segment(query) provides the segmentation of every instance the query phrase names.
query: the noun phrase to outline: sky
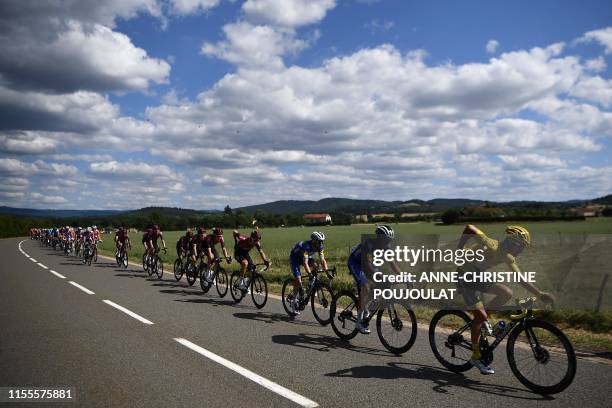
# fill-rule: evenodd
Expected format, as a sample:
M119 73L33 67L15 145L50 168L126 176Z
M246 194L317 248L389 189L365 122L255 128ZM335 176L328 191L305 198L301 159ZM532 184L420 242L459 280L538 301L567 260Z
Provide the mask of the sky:
M280 200L316 200L327 197L398 200L464 197L496 201L589 199L612 193L612 6L609 1L534 1L276 0L72 0L45 2L32 0L0 1L0 205L35 208L82 209L130 209L156 205L203 209L222 209Z

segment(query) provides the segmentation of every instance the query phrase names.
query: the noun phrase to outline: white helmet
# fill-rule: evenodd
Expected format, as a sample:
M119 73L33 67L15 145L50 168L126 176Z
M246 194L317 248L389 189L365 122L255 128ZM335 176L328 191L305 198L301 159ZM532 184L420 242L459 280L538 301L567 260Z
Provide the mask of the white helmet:
M87 231L90 232L92 232L92 228L91 227L87 227Z
M323 242L325 240L325 236L323 232L320 232L316 231L311 234L311 240L315 240L319 242Z
M94 225L91 227L95 230L98 228L96 227L98 226Z
M376 229L376 234L379 235L383 235L390 239L394 238L394 232L392 228L390 226L386 225L378 225Z

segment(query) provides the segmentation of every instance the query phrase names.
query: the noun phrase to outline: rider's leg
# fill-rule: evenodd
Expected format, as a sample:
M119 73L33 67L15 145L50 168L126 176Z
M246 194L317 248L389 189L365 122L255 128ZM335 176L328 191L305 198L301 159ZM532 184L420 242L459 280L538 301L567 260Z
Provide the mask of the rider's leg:
M481 334L481 329L483 324L487 319L487 314L485 309L480 301L476 306L476 307L473 311L473 321L471 327L471 338L473 351L472 355L472 359L476 360L480 360L481 357L480 352L480 347L479 342Z

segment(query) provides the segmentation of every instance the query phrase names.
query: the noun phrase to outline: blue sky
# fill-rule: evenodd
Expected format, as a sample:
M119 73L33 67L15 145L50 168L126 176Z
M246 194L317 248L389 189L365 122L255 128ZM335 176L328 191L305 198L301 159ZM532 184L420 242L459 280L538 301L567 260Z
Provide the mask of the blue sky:
M0 47L6 57L0 66L0 205L53 208L137 208L149 205L168 205L203 209L247 205L279 199L318 199L331 196L404 200L413 198L466 197L503 201L533 199L550 201L601 196L611 192L612 82L610 72L612 49L612 7L608 1L433 2L333 0L144 0L96 2L71 0L73 4L40 6L36 1L9 1L0 6Z

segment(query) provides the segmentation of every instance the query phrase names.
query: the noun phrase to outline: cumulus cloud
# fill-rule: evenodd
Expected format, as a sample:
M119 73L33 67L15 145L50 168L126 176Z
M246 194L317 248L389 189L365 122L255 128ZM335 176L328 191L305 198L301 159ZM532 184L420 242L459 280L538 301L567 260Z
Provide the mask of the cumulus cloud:
M323 19L328 11L336 6L336 0L248 0L243 4L242 9L248 19L257 23L261 23L287 27L296 27L316 23Z
M171 0L171 12L181 15L186 15L195 13L201 11L206 11L215 7L220 3L220 0Z
M612 53L612 27L608 27L606 28L590 31L586 33L577 40L579 42L597 42L605 48L605 53L608 54Z
M492 39L488 41L485 47L485 48L488 53L495 53L499 45L499 42L496 40Z

